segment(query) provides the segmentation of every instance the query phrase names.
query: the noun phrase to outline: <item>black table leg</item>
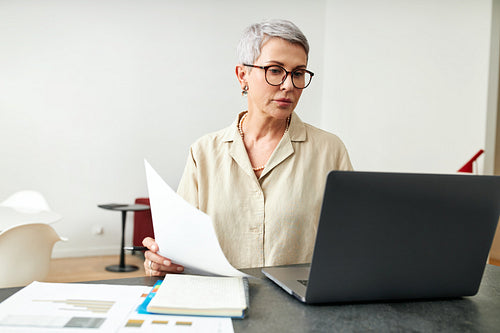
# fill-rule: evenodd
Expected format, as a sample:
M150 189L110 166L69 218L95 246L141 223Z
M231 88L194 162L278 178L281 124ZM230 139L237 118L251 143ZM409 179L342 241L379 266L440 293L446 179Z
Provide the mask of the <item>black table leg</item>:
M125 265L125 250L124 252L125 240L124 242L125 233L126 215L127 211L122 211L122 229L121 242L120 257L120 261L119 265L111 265L106 267L106 270L113 272L130 272L138 270L138 267L134 265Z

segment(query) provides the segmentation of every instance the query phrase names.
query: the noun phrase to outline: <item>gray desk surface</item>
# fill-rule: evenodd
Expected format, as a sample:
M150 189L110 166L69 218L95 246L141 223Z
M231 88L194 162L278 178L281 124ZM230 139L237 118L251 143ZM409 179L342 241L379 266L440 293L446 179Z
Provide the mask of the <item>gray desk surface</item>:
M487 265L479 292L476 296L456 299L445 300L349 304L305 305L284 292L261 274L259 269L250 269L244 271L258 278L250 280L250 307L245 320L233 319L234 332L364 332L368 331L381 332L500 332L500 267ZM132 285L153 285L158 278L142 277L86 282L82 283L98 283ZM0 302L20 289L21 288L0 288Z

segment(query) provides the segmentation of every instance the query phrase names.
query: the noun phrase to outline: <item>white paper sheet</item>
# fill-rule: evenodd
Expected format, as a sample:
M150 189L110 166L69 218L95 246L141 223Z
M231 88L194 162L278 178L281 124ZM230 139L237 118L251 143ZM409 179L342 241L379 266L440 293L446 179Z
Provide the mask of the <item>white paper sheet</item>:
M146 160L145 165L153 223L155 237L159 247L159 253L195 273L228 276L248 276L233 267L227 260L220 246L210 217L191 205L170 188Z
M0 303L0 332L46 333L77 332L122 332L147 332L222 333L229 333L234 332L231 319L218 317L203 317L138 314L136 309L144 301L144 297L151 291L151 287L141 286L94 284L59 283L48 283L34 282Z
M142 294L148 292L148 288L144 286L129 286L90 284L44 283L35 281L0 304L0 332L52 332L71 331L114 332L136 305Z

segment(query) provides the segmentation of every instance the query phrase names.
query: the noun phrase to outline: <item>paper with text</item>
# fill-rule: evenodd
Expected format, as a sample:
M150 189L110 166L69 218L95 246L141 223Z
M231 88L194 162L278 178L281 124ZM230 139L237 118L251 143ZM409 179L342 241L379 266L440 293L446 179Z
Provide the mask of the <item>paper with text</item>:
M248 276L233 267L227 260L220 246L210 217L190 204L172 190L145 159L145 166L155 238L159 246L159 254L168 258L194 273L227 276Z

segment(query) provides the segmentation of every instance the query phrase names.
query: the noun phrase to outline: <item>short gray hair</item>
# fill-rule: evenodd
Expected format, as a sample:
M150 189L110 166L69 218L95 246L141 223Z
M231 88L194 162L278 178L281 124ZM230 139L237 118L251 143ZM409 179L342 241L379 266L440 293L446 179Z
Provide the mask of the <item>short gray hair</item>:
M238 62L241 64L253 64L260 55L263 44L273 37L281 38L291 43L300 45L304 48L307 57L309 52L309 44L306 37L296 25L290 21L273 19L275 20L269 20L259 23L253 24L244 30L243 34L239 42L237 49Z

